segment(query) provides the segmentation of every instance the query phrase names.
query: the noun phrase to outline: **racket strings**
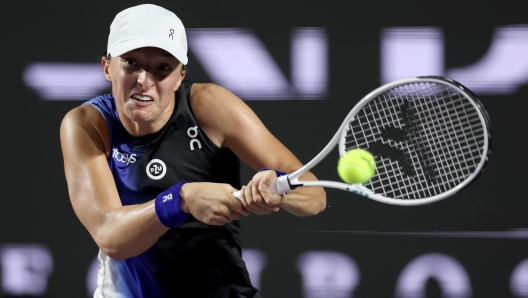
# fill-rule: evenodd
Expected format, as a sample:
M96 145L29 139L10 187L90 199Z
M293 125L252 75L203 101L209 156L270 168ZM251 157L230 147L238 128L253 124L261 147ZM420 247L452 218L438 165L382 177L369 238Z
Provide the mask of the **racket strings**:
M484 130L482 126L478 126L477 128L473 128L466 126L459 125L455 125L451 128L453 128L452 133L469 133L473 136L467 136L466 140L477 140L482 143L483 143ZM444 133L438 134L437 128L441 129L445 129L443 125L439 125L430 130L425 127L423 132L426 133L432 137L436 137L439 138L439 141L444 141L448 144L451 140L451 138L447 138ZM370 135L362 138L358 136L357 140L358 144L363 145L368 144L368 141L371 140ZM407 135L409 140L419 142L423 139L416 136L411 135ZM377 131L373 132L372 127L364 131L366 135L370 130L370 133L377 133ZM362 128L359 126L350 127L357 130ZM380 136L378 137L372 137L376 140L380 140L383 138ZM351 143L351 141L347 141L347 145ZM473 115L478 116L476 113ZM360 142L363 141L363 143Z
M431 136L431 132L438 136L438 129L434 122L428 121L421 124L423 124L420 131L419 127L411 130L416 136L426 142L417 142L417 146L416 150L419 157L419 163L428 166L422 172L430 183L436 183L439 187L439 191L446 191L447 190L445 182L453 179L453 177L443 177L447 174L445 170L446 163L438 156L431 156L430 152L435 151L441 155L445 155L445 150L441 147L437 146L437 143L430 141L434 140ZM423 122L423 118L419 115L425 115L429 121L438 111L439 104L445 104L445 98L434 93L429 97L435 101L426 102L426 105L420 104L416 104L415 107L419 112L412 115L421 122ZM407 100L413 100L422 96L427 96L427 94L420 94L416 95L411 93L407 93L404 98ZM406 119L406 124L410 127L416 125L410 119ZM440 164L440 167L435 167L439 170L436 174L432 168L436 164ZM446 123L445 117L442 117L440 122ZM431 187L422 186L429 190Z
M366 186L375 192L388 197L403 199L417 199L429 197L445 192L455 187L470 176L479 165L485 140L485 131L478 111L466 96L451 87L433 83L415 83L397 87L382 94L368 103L349 124L349 130L344 141L347 149L360 148L369 150L374 154L377 161L377 173Z
M417 118L420 123L414 123L408 120L406 122L411 127L416 127L416 129L409 129L420 139L426 142L417 142L417 146L416 150L419 154L423 158L419 161L432 169L427 168L425 172L427 182L436 183L439 187L440 192L447 191L445 181L449 181L448 173L446 169L447 162L438 155L446 155L446 150L435 142L436 138L433 138L429 132L434 132L435 136L444 131L438 129L431 120L432 112L437 112L442 106L447 107L444 96L437 96L437 88L430 88L435 90L431 95L426 92L420 92L421 94L410 94L414 96L406 95L406 100L412 100L429 97L435 101L425 102L425 104L416 104L414 107L419 111L411 115ZM440 122L445 123L452 124L452 121L446 121L446 117L442 117ZM434 173L433 165L437 165L438 173ZM445 132L450 130L447 124ZM439 154L430 154L434 152Z

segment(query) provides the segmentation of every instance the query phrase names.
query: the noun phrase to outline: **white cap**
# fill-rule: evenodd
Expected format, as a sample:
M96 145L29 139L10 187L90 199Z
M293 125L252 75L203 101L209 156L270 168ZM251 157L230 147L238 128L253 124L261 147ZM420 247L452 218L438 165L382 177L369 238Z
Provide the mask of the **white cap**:
M116 57L135 49L146 47L155 47L160 48L168 52L178 59L182 64L186 65L188 61L187 54L187 42L185 29L181 21L174 13L159 6L148 4L143 4L126 9L117 14L110 27L110 32L108 41L107 52L112 56Z

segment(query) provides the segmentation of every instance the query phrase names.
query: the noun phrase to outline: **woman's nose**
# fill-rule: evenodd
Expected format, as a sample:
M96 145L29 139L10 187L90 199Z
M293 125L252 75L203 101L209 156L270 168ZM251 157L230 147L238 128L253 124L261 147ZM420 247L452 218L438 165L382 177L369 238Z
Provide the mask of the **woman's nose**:
M142 71L138 74L138 83L142 86L144 90L148 90L154 83L154 79L152 75L148 71L144 70L140 70Z

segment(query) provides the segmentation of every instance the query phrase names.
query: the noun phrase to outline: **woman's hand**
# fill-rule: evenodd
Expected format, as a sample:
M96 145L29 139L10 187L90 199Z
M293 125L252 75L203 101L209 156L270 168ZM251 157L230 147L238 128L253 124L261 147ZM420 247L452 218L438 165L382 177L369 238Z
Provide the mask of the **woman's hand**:
M232 195L233 192L238 190L228 184L224 184L203 182L196 182L194 183L187 183L183 185L180 191L181 205L182 210L187 213L191 213L197 220L210 225L223 225L239 219L243 216L248 216L249 212L237 198Z
M240 200L245 209L249 210L251 212L259 215L268 214L279 211L280 207L286 203L286 195L278 195L271 192L270 187L277 177L276 172L272 170L265 170L267 171L262 171L255 174L252 179L247 185L242 187L240 195Z

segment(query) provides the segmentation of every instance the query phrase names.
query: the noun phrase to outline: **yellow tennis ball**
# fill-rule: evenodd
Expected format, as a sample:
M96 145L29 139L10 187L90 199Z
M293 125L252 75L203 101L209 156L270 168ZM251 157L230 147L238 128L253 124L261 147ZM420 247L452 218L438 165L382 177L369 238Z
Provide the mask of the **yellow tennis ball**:
M339 159L337 170L339 175L342 180L349 184L366 183L371 179L375 172L376 167L374 158L371 153L365 150L359 149L354 149L347 151L345 155Z

